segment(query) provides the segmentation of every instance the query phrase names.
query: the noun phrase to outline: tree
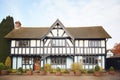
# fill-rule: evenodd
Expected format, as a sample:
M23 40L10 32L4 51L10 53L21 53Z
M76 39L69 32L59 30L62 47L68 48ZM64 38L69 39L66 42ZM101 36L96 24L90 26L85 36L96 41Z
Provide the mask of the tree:
M6 57L10 55L10 41L9 40L4 38L6 34L7 35L14 27L14 22L13 17L7 16L5 20L4 18L0 24L0 62L3 62L4 64Z
M120 54L120 43L116 43L112 49L111 50L112 53L116 54Z
M11 59L9 55L6 59L5 64L7 67L8 68L10 69L11 67Z

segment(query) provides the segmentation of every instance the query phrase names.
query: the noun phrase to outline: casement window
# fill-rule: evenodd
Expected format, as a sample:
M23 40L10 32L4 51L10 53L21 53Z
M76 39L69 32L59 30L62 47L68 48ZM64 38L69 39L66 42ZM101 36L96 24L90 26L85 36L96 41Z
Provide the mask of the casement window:
M22 64L32 64L32 58L28 57L23 57L22 60Z
M65 46L65 40L63 39L53 39L52 41L52 45L53 47L60 46Z
M51 64L54 65L65 65L66 63L66 57L51 57Z
M30 44L28 40L16 40L16 47L28 47Z
M88 45L90 47L101 47L101 41L97 40L89 40Z
M92 64L96 65L98 62L98 57L94 56L84 56L83 59L83 63L86 64Z

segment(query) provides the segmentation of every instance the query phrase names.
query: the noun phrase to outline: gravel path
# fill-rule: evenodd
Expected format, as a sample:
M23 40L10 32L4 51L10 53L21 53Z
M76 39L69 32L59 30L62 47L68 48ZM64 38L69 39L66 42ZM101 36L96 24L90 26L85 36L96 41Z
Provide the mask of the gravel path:
M83 76L85 75L81 76L44 76L34 75L30 76L26 75L27 76L23 75L11 75L1 76L0 74L0 80L120 80L120 76L116 75L118 76L114 75L112 76L110 75L97 77L93 76Z

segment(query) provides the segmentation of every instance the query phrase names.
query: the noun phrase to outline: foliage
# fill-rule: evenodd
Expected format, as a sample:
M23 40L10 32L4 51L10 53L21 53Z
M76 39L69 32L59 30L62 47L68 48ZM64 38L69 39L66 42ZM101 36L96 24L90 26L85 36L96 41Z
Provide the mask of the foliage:
M114 67L112 66L110 66L109 70L112 71L114 71Z
M40 72L39 70L37 70L33 72L37 73L41 73Z
M60 67L57 67L56 70L58 72L62 71L61 70Z
M21 72L22 74L23 70L22 67L19 67L17 71L17 72Z
M61 72L64 73L68 73L68 70L66 69L61 69Z
M103 72L103 68L101 66L99 71L102 72Z
M11 67L11 58L8 56L6 59L5 64L7 67L8 68L10 69Z
M44 71L44 67L41 67L40 71Z
M7 35L14 27L14 22L12 17L8 16L7 16L5 20L4 18L0 24L0 62L3 62L4 64L6 57L10 55L10 40L6 39L5 40L5 35Z
M81 70L82 70L82 65L79 63L72 63L71 68L72 71Z
M116 54L120 54L120 43L116 43L112 49L111 50L112 53Z
M94 69L91 69L86 72L90 73L94 73Z
M49 64L45 64L44 66L44 70L47 71L51 71L51 65Z
M99 71L100 69L100 68L97 64L95 67L95 71Z
M12 73L16 73L18 71L16 69L12 69L11 72Z
M0 70L7 70L7 67L2 63L0 63Z
M82 72L80 73L85 73L85 74L89 72L85 69L84 69L80 71Z
M56 73L57 72L56 69L51 69L52 73Z

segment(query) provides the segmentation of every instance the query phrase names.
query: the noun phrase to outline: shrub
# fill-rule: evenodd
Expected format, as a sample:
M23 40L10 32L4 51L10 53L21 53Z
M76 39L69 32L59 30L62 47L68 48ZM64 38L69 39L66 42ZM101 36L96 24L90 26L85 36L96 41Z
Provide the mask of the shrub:
M52 73L56 73L57 72L56 69L52 69Z
M110 66L109 70L112 71L114 71L114 67L112 66Z
M45 64L44 66L44 70L47 71L51 71L51 65L49 64Z
M2 63L0 63L0 70L7 70L7 67Z
M87 71L88 70L83 69L82 71L81 69L81 73L85 73L86 75Z
M61 69L61 72L64 73L68 73L68 70L66 69Z
M81 64L77 62L78 63L72 63L71 68L72 71L81 70L82 70L82 65Z
M99 71L100 69L100 68L97 64L95 67L95 71Z
M5 61L5 66L6 64L7 68L11 68L11 58L8 56Z
M19 67L17 71L17 72L21 72L22 74L23 70L22 67Z
M61 70L60 67L57 67L56 70L58 72L62 71Z
M91 69L86 72L90 73L94 73L94 69Z
M18 71L16 69L12 69L11 72L12 73L16 73Z
M40 71L44 71L44 67L41 67Z

